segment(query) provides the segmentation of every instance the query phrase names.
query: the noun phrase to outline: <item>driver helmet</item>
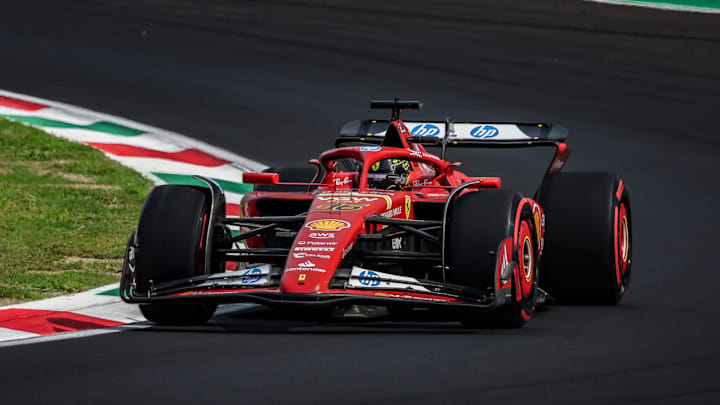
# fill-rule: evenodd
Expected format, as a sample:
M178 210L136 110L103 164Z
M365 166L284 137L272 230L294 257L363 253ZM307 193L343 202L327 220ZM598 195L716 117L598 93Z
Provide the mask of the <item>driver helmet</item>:
M410 164L407 160L391 158L392 159L384 159L374 163L370 168L368 172L368 186L372 188L393 190L391 189L402 189L407 183L409 176L410 168Z

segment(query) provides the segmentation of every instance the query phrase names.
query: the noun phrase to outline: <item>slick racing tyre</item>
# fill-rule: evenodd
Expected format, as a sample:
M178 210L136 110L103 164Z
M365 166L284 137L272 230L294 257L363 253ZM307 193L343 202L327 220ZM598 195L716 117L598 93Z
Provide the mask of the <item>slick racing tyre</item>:
M279 182L288 182L309 183L313 181L317 172L317 167L306 166L304 167L271 167L262 171L265 173L279 173ZM308 190L308 186L294 186L272 185L256 185L256 191L277 192L302 192Z
M579 172L555 174L547 177L539 191L539 201L545 212L546 218L545 242L541 267L541 287L560 303L603 304L617 304L627 291L631 273L632 255L631 231L632 227L629 194L627 188L617 175L607 173Z
M146 294L151 283L155 285L166 282L198 275L204 273L202 266L204 255L202 247L210 202L209 191L198 187L175 185L167 185L154 188L144 202L139 221L137 237L138 251L136 262L135 276L137 293ZM217 305L201 303L140 304L140 310L148 320L162 324L204 324L213 314Z
M461 323L467 327L496 327L515 328L523 326L533 315L537 298L538 241L531 208L519 193L502 190L484 190L463 195L457 199L453 205L448 224L446 243L446 261L449 266L449 283L467 286L475 291L479 290L510 297L509 301L492 312L468 311L461 314ZM505 285L501 285L498 280L499 262L505 253L509 263L516 263L512 275ZM505 243L509 238L511 249L507 252Z

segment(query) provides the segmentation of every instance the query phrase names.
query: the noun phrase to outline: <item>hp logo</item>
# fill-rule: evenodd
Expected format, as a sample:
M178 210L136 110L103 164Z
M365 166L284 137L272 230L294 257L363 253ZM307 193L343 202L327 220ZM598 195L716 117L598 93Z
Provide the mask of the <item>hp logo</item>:
M362 285L370 287L374 287L380 285L380 276L373 271L365 270L360 273L359 277L359 281Z
M411 131L412 135L417 136L435 136L439 134L441 130L437 126L430 124L421 124L414 127Z
M240 275L244 276L240 279L243 284L252 284L258 282L261 278L262 271L258 268L254 268L252 269L246 270L245 272Z
M497 128L490 125L480 125L470 130L470 135L473 137L483 139L494 138L499 134L499 130Z

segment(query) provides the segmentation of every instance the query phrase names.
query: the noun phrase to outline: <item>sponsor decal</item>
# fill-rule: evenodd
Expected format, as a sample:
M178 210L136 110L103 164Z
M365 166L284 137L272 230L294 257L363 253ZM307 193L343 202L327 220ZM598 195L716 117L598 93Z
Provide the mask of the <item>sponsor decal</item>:
M220 273L216 273L209 275L207 280L201 284L197 287L215 286L221 288L225 286L236 286L240 285L245 286L252 286L267 285L269 281L270 265L263 265L245 269L240 269L236 271L227 271Z
M380 214L380 215L384 217L389 218L399 215L402 213L402 207L396 207L396 208Z
M436 125L430 124L421 124L412 128L411 133L416 136L435 136L440 133L440 129Z
M341 202L345 202L344 198L348 198L347 202L366 202L375 201L375 199L381 198L385 200L387 205L388 210L392 205L392 200L390 196L393 192L388 192L388 194L380 194L378 190L373 193L355 193L351 191L337 191L331 194L319 194L316 198L320 200L327 201L337 200ZM363 199L366 197L374 199L372 200Z
M333 239L335 238L335 234L328 232L309 232L308 237L315 239Z
M306 274L302 273L298 275L298 281L305 281L306 277Z
M334 182L336 186L341 186L346 184L350 184L352 183L352 179L349 177L347 177L343 179L342 180L337 178L334 179Z
M414 157L421 158L425 156L425 154L415 150L412 150L408 149L410 156Z
M343 252L342 257L344 259L348 252L349 253L351 251L354 245L354 242L347 247L348 248L343 248Z
M302 247L295 247L294 250L296 252L303 252L301 251L310 252L331 252L335 250L335 248L333 247L309 247L306 246Z
M304 245L321 246L333 246L337 245L337 242L331 241L315 241L311 240L307 241L303 240L299 240L298 242L297 240L297 245L304 246Z
M316 266L313 262L308 260L302 263L298 264L298 267L316 267Z
M505 271L509 264L509 262L507 250L507 244L503 244L503 251L502 260L500 266L500 274L502 275ZM501 285L505 285L509 282L509 278L506 280L501 279Z
M330 255L318 254L301 252L299 253L292 253L293 258L299 259L313 257L313 258L330 259L331 257Z
M370 152L371 151L379 151L381 150L381 146L361 146L360 149L360 151Z
M534 203L532 209L533 213L533 217L535 224L535 228L537 233L537 237L540 242L539 245L539 254L541 254L544 246L544 237L543 239L545 224L545 215L541 214L541 210L538 204Z
M422 180L423 181L417 180L413 181L413 187L420 187L431 184L433 182L430 180L426 179Z
M372 198L372 197L347 196L330 196L320 195L315 198L321 201L325 201L355 203L372 202L378 200L379 197Z
M354 266L351 271L351 276L348 283L348 287L361 288L368 288L402 290L412 290L416 291L429 292L428 289L418 284L418 280L414 278L381 272Z
M342 220L328 219L322 219L320 220L315 220L305 224L305 228L306 227L313 230L328 231L334 232L339 230L349 228L351 223Z
M363 286L372 287L378 286L380 283L380 276L376 272L369 270L365 270L360 273L359 277L359 281Z
M328 271L327 270L319 268L313 267L292 267L294 268L289 268L284 271L287 272L293 272L297 271L310 272L314 272L325 273Z
M253 268L247 270L240 275L242 275L241 282L243 284L254 284L262 279L262 270L259 268Z
M493 138L499 135L499 131L496 127L489 125L479 125L470 130L470 135L473 137L482 139L486 139Z
M402 238L398 237L399 238L393 238L391 241L391 248L394 250L398 250L402 248Z
M350 211L359 210L370 205L366 203L333 203L329 204L319 204L315 206L314 211Z
M405 198L405 213L406 219L409 219L410 217L412 206L412 199L411 197L406 195Z

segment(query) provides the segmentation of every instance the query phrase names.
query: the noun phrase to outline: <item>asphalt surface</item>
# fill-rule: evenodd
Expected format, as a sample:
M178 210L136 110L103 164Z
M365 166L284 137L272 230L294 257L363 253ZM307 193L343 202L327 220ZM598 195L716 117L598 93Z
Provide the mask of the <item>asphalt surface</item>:
M566 170L605 170L620 173L630 188L633 206L633 278L627 298L617 307L549 307L522 329L466 331L454 323L317 321L285 314L239 312L216 318L207 328L155 329L0 349L0 388L3 403L93 402L366 403L597 403L720 403L718 306L720 225L718 210L718 109L720 105L720 16L664 12L564 0L499 2L495 1L249 1L73 1L0 1L0 88L75 104L181 132L271 165L299 164L330 145L343 121L384 115L367 110L368 99L397 96L423 99L426 109L410 117L559 122L570 128L573 153ZM527 187L520 173L539 164L537 158L483 157L465 158L466 166L488 175L503 171L511 185Z

